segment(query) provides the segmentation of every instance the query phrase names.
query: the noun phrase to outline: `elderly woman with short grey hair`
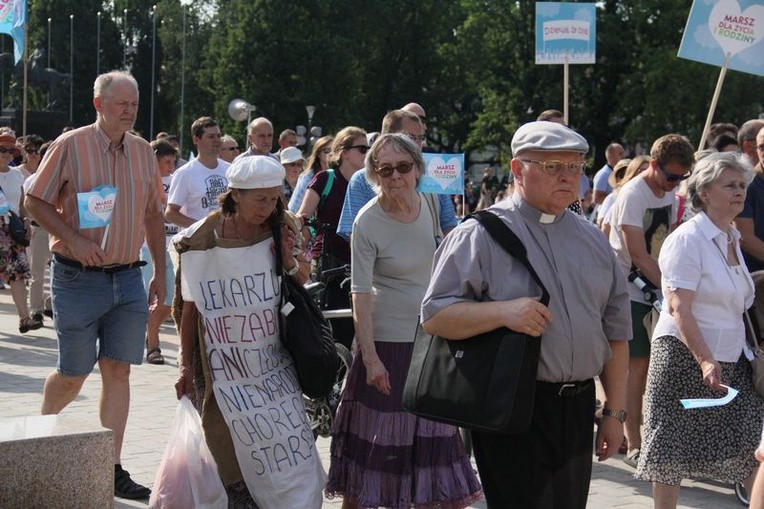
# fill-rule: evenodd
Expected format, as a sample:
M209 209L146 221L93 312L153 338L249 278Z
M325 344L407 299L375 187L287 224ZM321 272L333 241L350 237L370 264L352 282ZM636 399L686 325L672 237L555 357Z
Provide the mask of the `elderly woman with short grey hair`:
M698 162L687 186L687 202L698 213L667 237L659 257L664 304L654 331L647 382L644 438L636 474L636 478L652 482L655 508L676 507L682 479L693 477L711 478L726 482L743 481L749 491L757 468L754 452L759 442L764 412L764 402L752 386L751 351L746 344L743 314L753 303L754 285L742 258L739 233L730 223L742 211L747 187L753 179L753 173L730 153L711 154ZM687 398L712 399L723 397L727 389L723 386L734 387L740 392L730 403L704 408L685 410L678 400Z
M404 411L402 404L402 392L411 358L419 310L429 280L432 261L437 244L437 213L431 200L415 190L424 168L420 148L405 134L384 134L377 139L365 159L365 177L380 194L361 209L355 221L351 238L353 311L358 349L349 372L332 433L331 458L327 494L344 496L342 508L369 507L433 507L454 508L465 507L480 496L481 489L455 427L426 420Z

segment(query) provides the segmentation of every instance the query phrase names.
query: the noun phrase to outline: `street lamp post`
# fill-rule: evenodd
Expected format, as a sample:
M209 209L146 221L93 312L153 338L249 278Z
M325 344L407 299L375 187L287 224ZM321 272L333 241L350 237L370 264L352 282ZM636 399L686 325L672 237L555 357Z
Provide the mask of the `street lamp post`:
M156 75L156 39L157 21L156 4L152 8L153 29L152 27L152 64L151 75L150 122L150 139L154 139L154 111L155 91L156 87L155 83Z
M97 14L97 46L96 69L96 76L100 75L100 63L101 43L100 39L101 33L101 21L102 13L100 10Z
M124 39L123 54L123 69L127 69L126 63L127 51L128 40L127 33L127 14L128 10L124 8L123 15L123 35Z

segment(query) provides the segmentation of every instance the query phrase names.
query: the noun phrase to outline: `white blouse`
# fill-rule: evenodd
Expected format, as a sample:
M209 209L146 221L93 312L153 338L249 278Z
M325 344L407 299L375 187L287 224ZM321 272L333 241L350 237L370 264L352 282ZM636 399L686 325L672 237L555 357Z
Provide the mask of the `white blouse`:
M726 260L728 236L714 224L705 213L699 213L668 236L662 247L659 258L663 293L680 288L693 291L692 312L705 342L716 360L722 362L736 362L744 348L749 359L750 352L746 345L744 323L742 319L743 312L753 304L754 286L744 262L739 243L740 235L731 225L729 229L740 266L730 267ZM668 334L682 339L680 331L668 310L668 303L664 300L660 317L653 334L654 339Z

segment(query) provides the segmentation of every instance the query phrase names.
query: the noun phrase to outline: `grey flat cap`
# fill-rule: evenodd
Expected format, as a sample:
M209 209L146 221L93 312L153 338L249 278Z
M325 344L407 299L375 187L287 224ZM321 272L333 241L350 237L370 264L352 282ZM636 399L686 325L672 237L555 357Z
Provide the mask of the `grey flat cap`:
M586 139L568 127L555 122L543 121L534 121L523 125L516 131L512 139L511 146L513 157L522 152L531 150L538 151L563 151L584 153L588 152L589 147Z

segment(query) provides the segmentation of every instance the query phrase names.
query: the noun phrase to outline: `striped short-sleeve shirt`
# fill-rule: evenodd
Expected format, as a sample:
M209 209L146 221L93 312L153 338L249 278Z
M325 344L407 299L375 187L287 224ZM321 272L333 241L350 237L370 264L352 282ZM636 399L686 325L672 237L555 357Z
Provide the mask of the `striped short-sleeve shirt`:
M28 194L51 204L55 207L65 222L83 237L100 245L107 229L103 227L80 229L77 194L89 192L101 185L117 187L117 195L105 246L107 257L104 265L134 263L139 257L139 252L144 239L144 220L146 213L162 212L162 187L155 156L148 142L127 132L118 146L112 148L109 137L96 123L63 134L51 144L37 172L37 177ZM75 258L62 240L51 234L51 250L67 257Z

